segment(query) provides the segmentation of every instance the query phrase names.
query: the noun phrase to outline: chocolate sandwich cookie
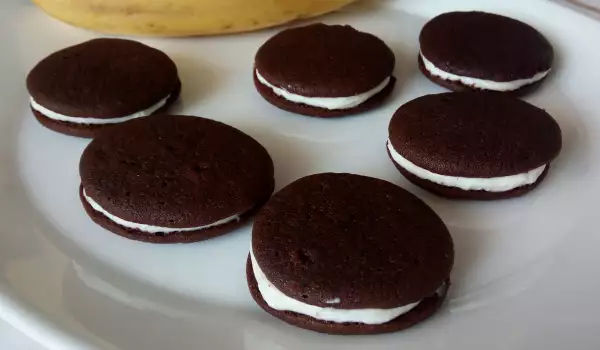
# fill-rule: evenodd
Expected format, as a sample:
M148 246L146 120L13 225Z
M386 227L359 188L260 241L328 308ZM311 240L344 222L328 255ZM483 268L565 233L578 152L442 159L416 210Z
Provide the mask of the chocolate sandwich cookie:
M98 130L118 123L164 111L178 98L181 86L175 64L165 53L135 41L120 39L96 39L55 52L44 59L34 67L27 77L27 87L30 94L31 109L39 122L46 127L64 134L82 137L94 137Z
M274 187L273 163L265 148L251 137L232 127L216 121L192 116L156 115L129 121L101 131L85 150L80 161L80 173L81 179L80 198L87 213L96 223L114 233L131 239L153 243L187 243L203 240L226 233L242 225L269 199Z
M394 332L414 325L433 315L440 307L447 293L454 256L453 241L445 225L432 209L414 195L389 182L359 175L326 173L310 176L297 180L277 193L258 214L254 222L251 251L247 263L247 280L251 294L260 307L275 317L295 326L323 333L338 334L372 334Z
M316 24L284 30L270 39L259 49L255 59L254 82L259 93L270 103L286 111L316 117L338 117L359 113L376 107L392 92L396 79L392 76L395 65L395 55L382 40L373 35L361 32L349 26Z
M543 179L548 171L551 162L560 152L562 145L561 130L556 121L545 111L509 95L493 92L463 92L423 96L407 103L398 109L390 122L387 149L392 161L404 176L416 185L444 197L471 199L498 199L519 196L535 188Z
M420 34L420 45L419 66L424 75L434 82L453 91L484 90L510 92L521 95L537 88L547 76L552 68L554 53L552 45L542 34L529 25L514 19L499 15L482 12L449 12L434 18L425 25Z

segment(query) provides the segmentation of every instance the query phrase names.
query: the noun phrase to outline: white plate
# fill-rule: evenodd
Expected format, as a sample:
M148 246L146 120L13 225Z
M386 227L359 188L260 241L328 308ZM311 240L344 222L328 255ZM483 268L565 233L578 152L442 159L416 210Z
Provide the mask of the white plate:
M300 176L323 171L351 172L379 177L400 184L425 199L447 222L456 243L456 263L449 303L431 320L410 330L390 335L363 337L325 336L290 327L264 313L252 301L246 286L244 268L249 245L250 226L212 241L188 245L157 246L125 240L94 225L84 212L78 200L78 160L88 141L56 134L41 127L30 114L23 80L34 63L55 50L95 36L52 20L26 1L4 0L0 6L0 224L0 315L52 349L245 349L249 350L360 349L598 349L600 345L600 253L600 237L597 221L600 193L600 95L596 92L600 79L599 23L547 1L405 0L369 2L324 19L327 23L347 23L383 38L396 52L398 84L393 95L383 107L366 115L338 120L319 120L285 113L264 102L255 91L252 82L253 54L274 31L208 38L142 40L169 53L179 66L183 85L182 101L175 111L218 119L244 130L265 145L274 159L278 189ZM428 18L452 9L482 9L514 16L534 25L551 39L557 51L556 71L540 91L527 99L554 115L563 129L564 149L541 188L523 198L493 203L453 202L434 197L408 184L396 171L386 155L387 124L396 107L420 95L443 91L421 76L416 66L418 31Z

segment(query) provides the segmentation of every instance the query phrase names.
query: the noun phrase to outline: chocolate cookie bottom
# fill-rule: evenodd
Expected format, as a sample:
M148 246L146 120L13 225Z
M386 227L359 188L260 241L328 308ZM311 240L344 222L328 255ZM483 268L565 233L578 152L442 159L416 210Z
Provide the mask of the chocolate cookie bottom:
M266 101L275 106L283 110L294 113L313 117L328 118L342 117L356 114L364 112L368 110L373 109L382 104L384 101L392 92L396 82L396 78L392 76L387 86L380 92L361 104L355 107L347 109L331 110L326 109L293 102L287 100L275 94L272 89L266 86L259 81L255 71L254 76L254 83L257 90Z
M258 285L254 275L250 257L248 257L246 268L247 280L248 286L251 294L256 303L264 310L273 316L291 325L321 333L341 335L366 335L390 333L402 330L410 327L422 322L432 316L441 306L446 297L450 282L446 280L445 284L446 288L441 288L438 294L425 298L413 309L389 322L379 325L375 325L356 323L337 323L318 320L308 316L293 312L276 310L269 307L258 290Z
M543 180L549 171L550 165L547 165L545 169L534 184L518 187L509 191L499 192L492 192L480 190L474 191L463 190L463 189L441 185L419 177L413 174L395 162L392 158L388 149L388 155L395 166L405 178L415 185L439 196L454 199L479 200L494 200L507 199L521 196L535 189Z
M210 239L222 235L226 234L246 224L268 200L270 196L266 196L257 206L239 216L239 220L234 221L202 230L181 232L176 232L165 234L154 234L124 227L116 223L101 213L93 209L83 195L83 187L80 185L80 199L87 214L94 222L109 231L116 234L129 239L150 243L161 244L186 243L191 243Z
M31 108L32 111L38 122L48 129L67 135L84 138L94 138L97 132L101 130L114 125L118 125L118 123L114 124L78 124L56 120L47 117L41 113ZM164 106L152 114L157 114L165 112L175 103L179 96L181 91L181 83L179 83L177 87L167 100Z
M418 66L421 71L429 80L438 85L455 92L480 91L494 91L492 90L487 90L471 87L473 86L462 84L461 82L448 80L432 75L425 67L424 63L422 59L419 54L418 62ZM531 84L526 85L516 90L502 92L513 95L517 97L526 95L531 93L538 89L547 77L547 76L542 79L538 81Z

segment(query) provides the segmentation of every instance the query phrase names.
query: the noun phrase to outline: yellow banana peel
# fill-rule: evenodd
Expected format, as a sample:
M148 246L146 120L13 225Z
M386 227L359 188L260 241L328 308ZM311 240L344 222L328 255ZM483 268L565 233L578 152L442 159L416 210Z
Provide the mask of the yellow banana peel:
M299 19L315 17L338 9L356 0L32 0L41 8L55 18L75 26L108 33L157 36L179 36L210 35L250 31L278 25Z

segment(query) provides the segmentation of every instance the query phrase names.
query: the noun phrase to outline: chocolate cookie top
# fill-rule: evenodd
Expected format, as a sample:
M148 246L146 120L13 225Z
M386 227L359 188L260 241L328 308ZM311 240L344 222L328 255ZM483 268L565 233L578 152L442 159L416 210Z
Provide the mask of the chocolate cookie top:
M391 76L395 65L395 56L388 46L376 36L361 32L349 26L317 24L284 30L270 39L259 49L255 59L256 70L271 84L296 94L309 97L347 97L366 92L378 86L387 78Z
M182 116L156 115L131 121L108 128L100 133L85 150L80 161L80 175L85 193L111 214L128 221L170 228L182 228L208 225L222 219L247 212L269 196L273 189L273 163L265 148L251 137L232 127L219 122L198 117Z
M325 173L299 179L278 192L263 208L255 220L252 239L252 249L259 266L271 283L289 297L312 305L345 309L374 308L393 308L415 302L434 294L448 277L453 264L454 253L452 240L445 225L432 209L415 196L395 185L382 180L358 175Z
M175 91L179 85L176 65L167 55L160 51L135 41L120 39L96 39L55 52L44 59L34 67L27 77L27 87L30 94L36 102L50 110L65 115L75 117L111 118L125 116L149 108Z
M554 54L552 46L546 38L534 28L520 21L499 15L481 12L449 12L436 17L429 21L422 30L420 36L420 45L422 54L438 68L447 72L457 75L501 82L530 78L539 73L549 70L552 66Z
M446 93L423 96L407 103L399 108L394 115L389 126L389 138L394 149L405 158L420 167L437 174L464 177L490 178L513 175L527 172L550 162L559 154L562 146L561 130L556 121L545 111L519 99L499 93L491 92L464 92L462 93Z

